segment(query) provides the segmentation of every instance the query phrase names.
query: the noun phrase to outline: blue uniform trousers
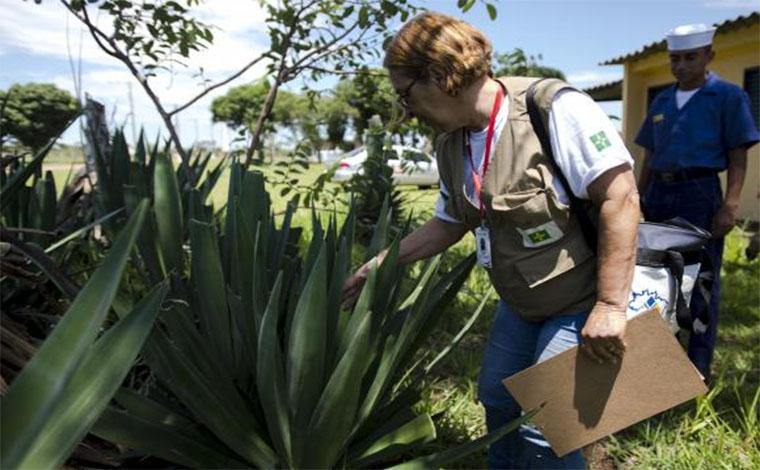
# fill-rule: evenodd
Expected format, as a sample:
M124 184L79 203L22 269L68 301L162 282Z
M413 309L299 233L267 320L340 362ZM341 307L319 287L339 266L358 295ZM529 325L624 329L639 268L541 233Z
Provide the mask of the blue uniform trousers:
M585 323L588 313L554 316L542 322L530 322L521 318L504 302L500 300L491 330L480 373L478 388L479 399L486 409L486 425L491 432L520 416L522 410L503 384L502 380L536 363L541 362L580 343L580 332ZM534 426L525 425L488 447L488 468L511 469L585 469L585 462L579 450L560 458L556 455L539 431Z
M717 176L708 177L677 182L666 182L654 180L645 192L643 202L644 212L648 221L661 222L676 217L681 217L693 224L708 231L712 230L712 220L723 201L721 186ZM691 334L689 341L688 354L691 360L705 377L709 377L710 367L716 342L720 291L720 271L724 242L723 238L709 240L706 249L715 269L714 282L709 303L710 325L704 334ZM696 287L692 293L691 310L695 312L704 307L707 302Z

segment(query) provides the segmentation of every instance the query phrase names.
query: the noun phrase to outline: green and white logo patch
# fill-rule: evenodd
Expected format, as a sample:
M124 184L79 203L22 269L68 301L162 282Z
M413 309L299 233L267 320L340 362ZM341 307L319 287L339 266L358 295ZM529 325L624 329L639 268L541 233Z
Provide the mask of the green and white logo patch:
M596 149L600 152L609 147L611 147L611 144L609 140L604 131L600 131L590 137L591 142L593 143Z
M554 221L550 221L535 227L523 229L518 227L517 230L521 235L524 247L533 248L540 247L554 242L562 238L563 232Z

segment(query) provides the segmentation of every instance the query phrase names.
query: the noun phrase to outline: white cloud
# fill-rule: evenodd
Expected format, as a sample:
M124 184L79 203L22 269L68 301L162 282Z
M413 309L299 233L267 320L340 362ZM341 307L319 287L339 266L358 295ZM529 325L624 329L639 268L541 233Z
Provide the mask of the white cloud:
M51 56L64 59L68 58L67 39L74 56L79 57L80 36L82 40L81 56L84 62L105 65L112 65L119 62L102 52L88 33L82 34L83 27L62 5L54 1L46 1L39 5L28 0L0 3L0 52L7 53L14 49L36 55ZM197 70L201 67L210 74L232 72L264 51L265 32L264 11L258 3L253 1L216 0L205 3L192 12L198 19L214 27L215 43L207 49L191 55L186 61L190 70ZM106 32L109 32L108 16L95 14L97 25Z
M65 59L68 57L67 42L67 25L69 43L74 53L79 56L79 25L59 3L48 1L38 5L31 1L16 1L0 3L0 47L5 55L14 50L35 55L52 56ZM113 64L114 60L99 49L89 36L85 35L83 39L81 53L83 61L99 64Z
M10 53L67 60L70 49L75 61L82 57L82 90L105 104L114 124L121 125L129 121L129 84L131 84L137 126L144 125L150 135L167 134L153 104L140 85L120 62L101 51L75 18L57 1L48 0L39 5L31 1L0 2L0 56ZM197 18L214 27L214 44L208 49L192 55L187 62L188 68L177 67L173 74L161 74L150 79L151 85L168 110L186 102L203 90L201 78L195 75L202 66L204 77L214 82L225 78L261 53L266 46L265 14L258 1L250 0L210 0L193 10ZM263 75L266 64L262 62L231 83L212 92L178 115L178 121L183 142L188 143L196 139L220 139L225 133L220 130L221 125L212 125L209 107L213 97L223 94L231 87L251 81ZM56 83L60 87L75 92L70 70L67 65L64 69L29 71L26 75L35 74L36 80ZM108 32L107 16L97 16L99 26ZM72 130L64 138L69 142L78 139L78 133Z
M154 136L158 133L164 136L168 135L162 120L153 103L138 82L126 70L110 68L89 72L84 72L81 77L83 90L92 97L105 105L110 123L115 126L126 126L127 138L131 141L131 124L129 90L131 84L132 104L134 108L136 127L144 126L149 135ZM214 97L222 95L230 88L246 81L241 81L226 85L213 91L176 116L174 121L178 126L182 141L186 146L196 140L215 140L224 146L228 143L221 124L212 124L210 109L210 105ZM201 90L192 79L186 76L179 75L174 77L164 76L153 79L152 87L167 110L171 110L194 96ZM49 80L59 87L74 93L74 85L70 74L59 74ZM65 136L67 142L78 139L78 133L70 133Z

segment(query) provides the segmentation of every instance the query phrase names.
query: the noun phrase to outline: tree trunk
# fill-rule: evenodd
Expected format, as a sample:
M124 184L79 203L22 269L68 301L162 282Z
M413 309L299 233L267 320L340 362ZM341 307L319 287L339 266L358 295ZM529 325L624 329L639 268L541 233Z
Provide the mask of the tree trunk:
M107 157L111 152L109 131L107 125L104 105L94 100L86 93L86 102L84 111L86 120L84 132L85 136L85 147L84 151L85 161L85 167L90 179L94 182L97 176L96 163L96 152L99 152L104 161L107 165Z
M257 149L261 140L265 124L271 113L276 97L278 89L281 83L281 79L280 74L278 74L266 97L263 107L257 119L249 145L246 152L245 167L246 168L251 165L254 153Z

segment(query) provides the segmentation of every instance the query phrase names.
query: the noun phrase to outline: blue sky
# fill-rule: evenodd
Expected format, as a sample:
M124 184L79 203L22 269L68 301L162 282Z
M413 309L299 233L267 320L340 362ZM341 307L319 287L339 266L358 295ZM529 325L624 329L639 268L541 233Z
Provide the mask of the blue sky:
M456 7L456 0L428 0L422 2L423 7L461 17L484 31L492 41L497 52L504 52L520 46L529 55L543 55L542 63L562 70L573 85L583 88L622 78L622 66L598 66L602 61L634 51L649 43L662 39L665 32L675 26L688 23L716 23L760 10L760 0L491 0L498 6L498 18L491 22L482 3L463 15ZM119 63L99 51L90 38L55 0L44 0L40 6L31 1L5 0L0 4L0 89L16 82L52 82L75 93L70 56L81 62L83 90L104 102L114 123L127 125L127 137L131 137L128 92L131 82L137 125L143 124L150 136L161 130L160 120L143 92ZM267 47L263 11L256 0L207 0L197 13L200 18L218 27L214 48L191 58L193 70L202 65L210 78L222 78ZM222 89L182 113L179 122L183 142L211 139L223 144L233 137L221 124L212 125L208 109L211 99L226 90ZM198 80L186 71L156 80L156 89L168 104L181 103L199 91ZM258 66L230 86L252 81L263 74L263 68ZM80 133L75 129L64 135L64 141L71 143L78 141ZM605 105L608 114L619 114L620 104Z

